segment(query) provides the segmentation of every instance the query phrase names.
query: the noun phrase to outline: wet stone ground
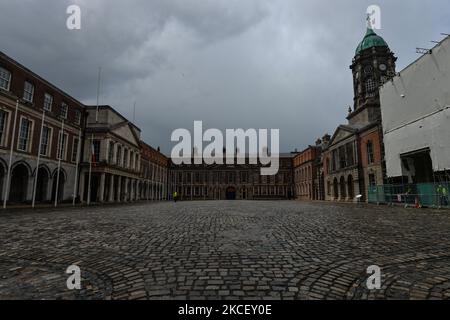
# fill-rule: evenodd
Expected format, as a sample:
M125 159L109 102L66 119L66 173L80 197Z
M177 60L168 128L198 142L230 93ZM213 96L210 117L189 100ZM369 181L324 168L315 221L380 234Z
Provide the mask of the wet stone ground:
M450 299L450 212L370 206L320 203L282 202L222 202L143 203L131 205L52 210L0 212L0 299L271 299ZM74 264L81 268L81 290L67 290L65 269ZM380 290L367 290L367 267L371 265L379 265L382 273Z

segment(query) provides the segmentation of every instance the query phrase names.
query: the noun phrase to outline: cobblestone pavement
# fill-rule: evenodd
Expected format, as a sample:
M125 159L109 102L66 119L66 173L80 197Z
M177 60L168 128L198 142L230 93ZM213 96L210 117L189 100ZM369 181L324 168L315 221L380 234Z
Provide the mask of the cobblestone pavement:
M120 206L15 212L1 212L0 220L0 299L287 299L450 299L450 213L424 210L338 204L287 202L191 202L142 204ZM73 264L80 266L82 273L82 291L69 291L66 287L66 268ZM382 290L369 292L365 286L367 277L366 270L371 264L382 267Z

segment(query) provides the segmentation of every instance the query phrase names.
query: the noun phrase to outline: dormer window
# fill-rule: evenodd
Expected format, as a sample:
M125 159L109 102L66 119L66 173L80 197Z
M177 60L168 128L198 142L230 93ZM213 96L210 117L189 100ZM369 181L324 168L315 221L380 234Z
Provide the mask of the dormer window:
M60 112L60 117L63 119L67 119L68 113L68 105L66 103L62 103L61 105Z
M23 98L24 100L29 102L33 102L34 90L34 85L27 81L26 81L24 85L24 89Z
M53 101L53 96L47 93L45 93L44 98L44 110L49 111L53 110L52 109Z
M8 91L9 91L10 87L11 77L11 73L7 70L3 68L0 67L0 88L5 90Z
M74 120L75 124L80 125L81 123L81 112L79 110L75 110L75 115Z

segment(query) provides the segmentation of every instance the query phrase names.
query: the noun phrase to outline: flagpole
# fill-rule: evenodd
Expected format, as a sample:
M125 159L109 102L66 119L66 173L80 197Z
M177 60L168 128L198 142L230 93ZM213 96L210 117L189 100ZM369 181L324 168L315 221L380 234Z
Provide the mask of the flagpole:
M38 150L37 161L35 173L35 178L33 188L32 207L33 208L35 208L36 193L38 178L38 174L40 162L40 158L42 150L42 138L44 125L45 119L45 109L43 109L41 126L39 143Z
M64 120L62 120L61 125L61 132L58 150L57 150L58 162L58 166L57 177L55 195L55 200L54 205L56 208L58 203L59 189L60 174L61 168L61 160L63 156L64 146ZM60 151L61 149L61 154L58 154Z
M74 186L73 199L73 206L75 206L76 202L76 196L78 184L78 178L79 172L78 172L80 160L81 144L81 129L80 127L79 132L78 141L76 161L76 169Z
M12 136L10 153L8 169L6 184L5 192L4 195L3 208L6 209L7 203L8 197L9 199L10 183L11 173L12 161L15 138L16 128L17 119L19 104L19 99L17 99L16 103L15 114L14 119Z
M99 99L100 91L101 77L101 73L102 69L103 68L99 67L98 78L97 95L96 113L96 123L98 123L99 107Z
M93 132L91 136L91 140L90 145L91 143L90 150L89 169L88 186L87 205L90 205L91 199L91 190L92 170L92 152L94 139L94 135ZM97 89L96 113L95 117L95 121L96 125L98 123L99 109L99 97L100 93L101 73L101 67L99 67Z

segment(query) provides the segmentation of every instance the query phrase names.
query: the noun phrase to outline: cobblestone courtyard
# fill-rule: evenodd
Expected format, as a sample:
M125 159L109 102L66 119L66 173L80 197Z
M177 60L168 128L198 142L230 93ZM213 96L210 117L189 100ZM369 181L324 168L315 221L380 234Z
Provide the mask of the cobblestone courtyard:
M2 212L0 218L0 299L31 299L241 299L365 299L369 298L422 299L450 299L450 213L397 208L291 202L184 202L180 203L159 203L124 206L66 209L48 211ZM80 265L82 273L82 291L67 291L65 269L72 264ZM382 269L382 290L369 292L365 287L368 265L379 265Z

